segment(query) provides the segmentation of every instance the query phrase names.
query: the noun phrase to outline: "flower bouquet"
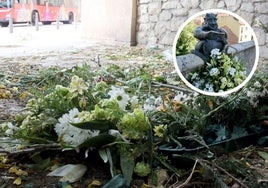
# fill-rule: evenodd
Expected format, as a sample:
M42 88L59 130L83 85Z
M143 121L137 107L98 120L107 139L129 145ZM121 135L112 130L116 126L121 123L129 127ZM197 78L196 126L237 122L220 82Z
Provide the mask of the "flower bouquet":
M236 87L244 81L246 77L246 71L242 63L235 57L230 56L224 53L220 52L220 50L215 48L211 52L210 61L208 62L200 69L190 73L187 79L192 85L199 89L209 92L221 92L229 90Z

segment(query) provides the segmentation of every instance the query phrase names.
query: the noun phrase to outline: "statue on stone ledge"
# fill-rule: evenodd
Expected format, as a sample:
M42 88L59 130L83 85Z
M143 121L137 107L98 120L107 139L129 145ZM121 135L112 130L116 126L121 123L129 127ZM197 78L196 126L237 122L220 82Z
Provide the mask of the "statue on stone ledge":
M197 27L194 32L194 37L198 39L199 40L195 47L195 50L192 51L192 53L198 56L204 60L205 61L209 61L210 57L211 50L216 48L220 50L220 52L226 52L228 44L227 37L227 33L224 29L220 28L218 28L217 18L217 14L211 13L207 13L204 19L204 25L200 27Z

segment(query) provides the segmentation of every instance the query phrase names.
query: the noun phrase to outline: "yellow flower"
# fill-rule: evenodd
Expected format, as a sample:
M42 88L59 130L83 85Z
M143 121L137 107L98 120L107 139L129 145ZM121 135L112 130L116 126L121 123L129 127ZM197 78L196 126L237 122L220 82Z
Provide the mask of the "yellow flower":
M167 125L157 125L159 126L155 126L153 130L154 131L154 135L160 137L161 139L164 135L167 129Z
M73 76L71 80L70 87L70 91L72 94L72 98L77 96L78 94L82 95L84 94L84 90L85 92L88 88L86 84L83 79L78 77L79 76Z

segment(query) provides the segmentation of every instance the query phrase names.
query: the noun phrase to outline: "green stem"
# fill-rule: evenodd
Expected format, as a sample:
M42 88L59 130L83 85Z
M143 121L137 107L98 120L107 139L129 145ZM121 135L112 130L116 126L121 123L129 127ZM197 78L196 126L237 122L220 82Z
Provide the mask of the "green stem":
M175 144L181 148L182 148L182 144L178 141L177 141L171 134L169 138L175 143Z
M237 94L236 96L235 96L230 100L229 100L226 102L220 105L216 108L212 110L208 113L201 117L201 119L204 119L210 116L214 113L221 109L221 108L235 100L238 96Z
M179 174L178 170L173 166L171 165L164 159L160 156L159 158L159 156L155 156L156 159L165 167L172 172L173 172L177 174Z

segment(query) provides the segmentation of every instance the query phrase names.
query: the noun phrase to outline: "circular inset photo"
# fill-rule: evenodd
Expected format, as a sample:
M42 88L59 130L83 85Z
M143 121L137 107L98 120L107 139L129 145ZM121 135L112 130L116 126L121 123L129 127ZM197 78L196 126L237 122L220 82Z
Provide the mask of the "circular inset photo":
M227 95L240 89L250 80L256 69L259 57L259 49L256 36L253 30L245 20L239 16L229 11L217 9L212 9L210 10L202 11L191 17L179 28L173 44L173 60L177 71L180 77L188 87L198 92L206 95L217 96Z

